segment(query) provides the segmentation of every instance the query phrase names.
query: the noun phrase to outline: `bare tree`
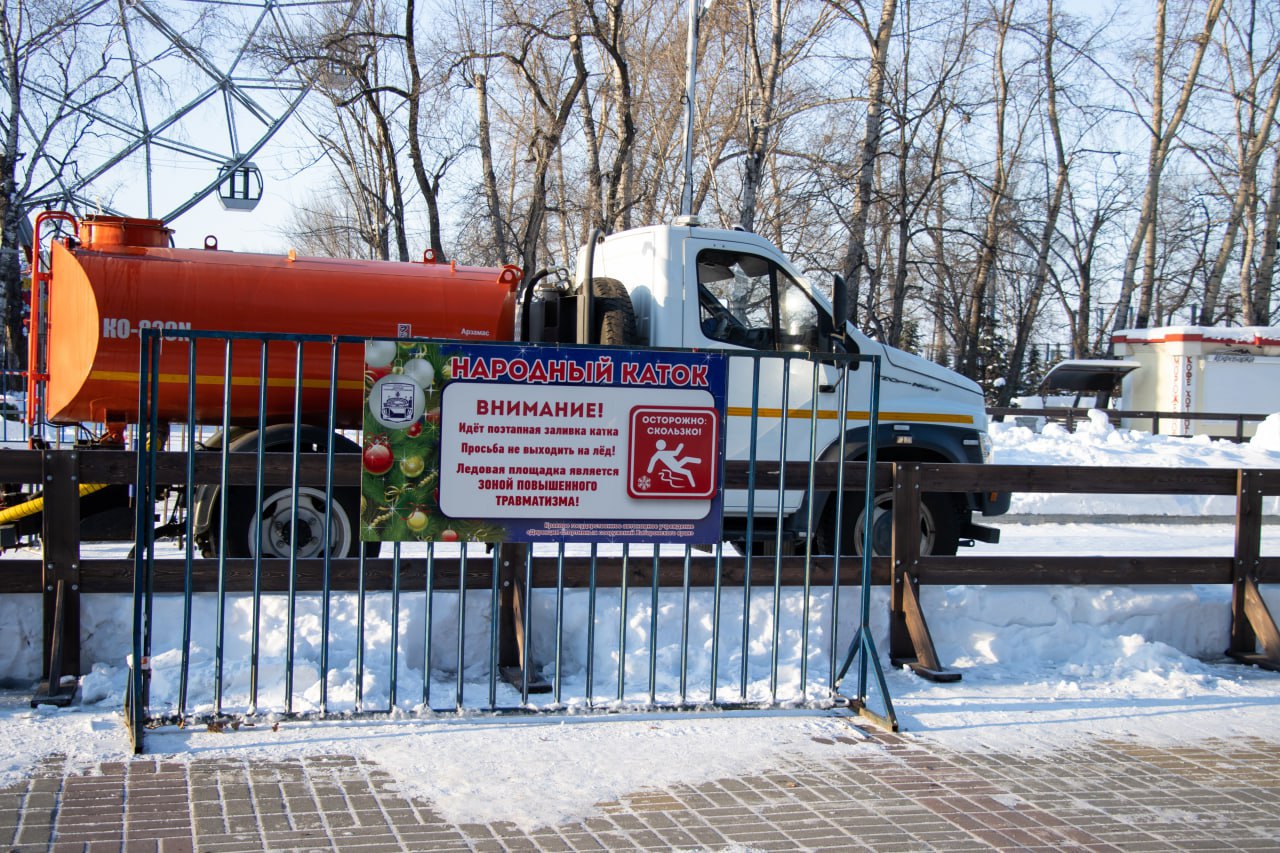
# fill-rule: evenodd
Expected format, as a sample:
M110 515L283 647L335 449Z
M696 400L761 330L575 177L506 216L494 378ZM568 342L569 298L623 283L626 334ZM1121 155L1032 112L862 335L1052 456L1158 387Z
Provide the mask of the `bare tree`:
M342 247L345 256L387 260L391 257L393 234L402 231L392 200L391 183L396 172L388 164L394 153L384 149L376 131L376 123L369 118L363 104L357 101L335 115L327 128L313 128L312 132L324 156L333 166L330 192L316 197L316 201L331 206L330 211L304 206L296 210L293 220L284 230L290 238L325 251L332 247Z
M1246 323L1264 325L1271 323L1271 303L1274 279L1277 265L1277 251L1280 247L1280 155L1273 158L1269 197L1263 212L1263 228L1260 240L1262 249L1258 262L1258 271L1250 298L1246 300Z
M408 61L404 46L413 39L397 29L401 22L381 0L371 0L359 6L355 17L338 25L333 19L317 21L314 27L284 34L265 49L292 66L317 66L317 87L328 100L328 106L313 105L304 126L314 136L322 155L339 173L335 185L350 194L345 206L354 211L358 229L376 257L409 261L408 202L401 158L406 147L413 148L404 137L402 111L419 103L419 87L411 81L405 65L417 65ZM418 146L412 158L414 170L431 191ZM293 232L306 232L307 224L300 221Z
M310 198L296 207L286 232L294 247L303 253L325 257L374 259L381 256L386 244L384 235L376 231L376 223L370 223L368 207L354 203L351 188L343 179L351 174L346 169L334 172L332 186L329 191L313 193Z
M1264 183L1274 164L1275 111L1269 111L1275 38L1258 37L1254 54L1244 50L1245 17L1266 4L1239 0L1228 14L1223 0L1159 0L1144 94L1117 81L1100 31L1062 13L1057 0L949 0L929 5L891 0L746 0L716 5L704 20L695 115L695 207L708 221L732 222L768 237L810 266L847 272L857 319L894 345L933 331L933 347L971 376L1001 371L1011 394L1032 348L1060 332L1077 354L1094 353L1136 295L1143 301L1142 321L1183 315L1192 300L1221 319L1269 311L1277 206ZM635 5L618 0L492 0L454 5L457 27L424 35L422 2L414 1L362 30L346 100L358 99L363 121L329 126L331 157L359 155L364 163L352 190L379 194L390 223L423 211L436 248L448 239L440 223L454 217L468 260L518 262L529 272L549 258L571 262L573 250L597 225L610 229L666 219L678 209L684 0ZM1141 111L1145 116L1144 176L1124 181L1126 152L1106 151ZM1240 153L1230 149L1230 132L1213 134L1231 97L1240 118ZM1169 164L1196 156L1219 188L1215 194ZM471 178L444 191L443 174L461 157ZM1223 283L1236 262L1241 270L1241 299ZM1231 21L1231 49L1208 50ZM999 336L1008 342L995 365L990 344ZM1226 60L1257 55L1256 67ZM401 251L389 230L390 255Z
M122 36L118 20L100 17L86 24L85 10L66 0L0 0L0 74L5 88L0 106L0 288L3 292L3 343L8 367L25 367L26 356L20 255L29 239L26 200L77 177L77 150L94 132L93 108L124 88L123 76L111 66L111 45Z
M979 344L983 327L991 314L990 296L995 282L1001 242L1005 234L1003 224L1013 162L1016 158L1021 138L1010 144L1008 120L1011 92L1011 72L1006 68L1005 53L1017 0L1002 0L1001 6L993 9L993 35L994 39L992 77L994 95L992 128L993 144L992 159L993 173L985 192L986 211L978 246L978 254L965 301L964 312L959 330L957 368L967 376L978 376L979 367Z
M754 0L746 0L747 27L751 36L746 47L746 69L747 79L743 95L749 100L744 111L747 123L742 175L742 189L738 222L745 231L754 231L758 191L762 181L773 135L778 89L783 70L783 48L784 8L782 0L769 0L767 23L761 21L760 4ZM762 52L756 35L764 25L768 51Z
M349 146L355 136L359 138L359 148L338 147L339 141L331 137L324 140L331 159L354 170L358 149L367 152L363 165L374 172L371 179L355 178L361 192L356 198L376 210L384 242L381 251L383 257L390 257L390 239L394 239L397 260L409 261L405 195L400 170L399 154L405 142L396 138L390 116L407 100L412 105L418 99L409 97L398 69L394 67L398 55L383 48L387 44L403 45L405 35L395 31L390 10L375 0L362 6L356 26L330 51L332 59L353 82L348 93L329 92L341 120L346 119L340 143Z
M1188 40L1168 44L1168 0L1158 0L1156 7L1152 65L1151 116L1147 126L1149 141L1146 186L1138 219L1127 251L1118 302L1128 306L1137 285L1138 258L1143 257L1143 278L1138 292L1139 302L1134 322L1140 328L1148 325L1151 313L1157 258L1157 217L1162 176L1171 151L1196 89L1199 72L1223 7L1223 0L1209 0L1200 30ZM1167 122L1165 118L1164 88L1170 57L1183 44L1193 45L1193 54L1184 76L1179 94Z
M928 225L917 222L945 184L947 168L946 151L947 131L955 106L951 99L958 75L969 53L971 28L966 3L951 17L954 37L940 41L940 52L918 75L913 73L914 53L911 37L912 8L907 4L900 19L907 23L900 38L903 54L897 84L886 106L890 120L897 128L894 182L881 190L882 202L896 227L896 248L891 279L887 287L889 308L883 331L884 342L899 347L907 325L907 301L913 267L921 264L914 245L918 235L928 231Z
M1257 172L1263 155L1270 149L1280 97L1280 43L1274 40L1278 32L1257 31L1257 3L1251 0L1240 10L1228 7L1223 26L1222 52L1235 113L1234 173L1219 180L1224 184L1233 178L1236 183L1234 191L1228 191L1231 201L1219 247L1206 281L1199 323L1210 325L1216 313L1223 281L1234 252L1238 235L1243 224L1248 237L1253 235L1254 212L1258 201ZM1247 240L1241 263L1241 295L1250 323L1256 318L1249 292L1251 283L1249 255L1253 240ZM1238 63L1245 78L1239 82L1233 65ZM1254 52L1260 48L1264 51L1260 59Z
M451 110L453 105L439 96L444 86L433 87L424 79L420 62L417 32L417 0L405 0L403 39L405 62L408 75L407 88L404 94L408 104L407 144L411 167L421 196L426 207L429 246L439 259L445 257L440 206L443 178L460 153L461 145L446 143L444 153L436 157L429 170L423 142L426 135L423 121L424 105L437 101L433 125L438 126L444 122L439 114Z
M483 68L473 72L471 80L476 94L478 118L478 143L481 155L483 196L486 203L486 217L490 227L494 250L498 257L506 257L511 245L508 228L499 196L493 151L493 134L489 108L488 73Z
M897 5L896 0L883 0L878 23L873 32L871 20L861 2L856 3L857 12L838 5L844 15L855 24L867 40L871 53L871 63L867 81L867 109L855 180L856 194L843 267L850 294L850 310L854 312L859 301L861 277L867 262L866 234L871 205L875 162L880 148L887 64Z
M1017 391L1032 332L1040 312L1040 303L1048 282L1051 251L1069 175L1069 164L1058 111L1058 81L1054 63L1055 50L1057 46L1057 22L1053 0L1048 0L1045 19L1044 39L1041 46L1045 112L1045 125L1052 144L1053 158L1053 178L1048 190L1048 203L1042 226L1038 234L1027 239L1034 254L1034 263L1019 311L1011 320L1013 329L1011 349L1006 366L1005 382L998 391L997 405L1006 406Z
M495 43L509 48L494 50L492 58L503 62L529 105L527 138L518 142L523 151L521 158L526 168L518 179L513 167L510 179L522 187L521 222L512 221L516 237L515 248L526 276L536 270L546 223L549 193L548 178L573 113L573 108L589 75L581 54L574 46L581 40L573 13L558 6L531 4L518 6L511 4L503 7L505 18L500 37Z
M1105 269L1098 268L1111 253L1107 251L1109 234L1114 230L1126 207L1126 188L1121 177L1110 178L1102 174L1101 163L1094 161L1067 185L1064 205L1066 217L1063 238L1053 251L1060 259L1061 275L1051 275L1050 282L1068 327L1071 358L1085 358L1106 351L1103 339L1109 327L1125 321L1114 317L1118 306L1113 303L1109 311L1098 303L1097 282L1105 280ZM1085 192L1076 193L1075 182L1085 183Z
M602 110L601 129L613 139L613 153L607 171L602 166L603 141L599 137L589 140L588 153L592 160L592 205L600 204L599 222L610 227L629 228L634 204L635 148L637 138L636 111L632 80L633 66L627 46L629 20L623 0L603 0L604 9L603 16L593 2L586 2L586 10L590 34L604 55L608 110ZM594 130L593 112L588 108L584 113L584 129ZM583 101L587 103L588 86L583 86Z

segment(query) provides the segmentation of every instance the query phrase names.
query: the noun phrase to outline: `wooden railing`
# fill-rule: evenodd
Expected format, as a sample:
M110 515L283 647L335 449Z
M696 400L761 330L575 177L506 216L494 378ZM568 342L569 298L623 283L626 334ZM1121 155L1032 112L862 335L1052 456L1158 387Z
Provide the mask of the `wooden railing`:
M889 655L896 665L909 665L928 678L952 681L960 676L946 669L933 644L918 594L920 585L1069 585L1230 584L1233 590L1227 654L1241 661L1280 670L1280 633L1259 592L1258 584L1280 581L1280 558L1261 554L1264 497L1280 494L1280 471L883 463L877 469L877 490L892 489L895 495L892 556L873 559L872 583L892 585ZM997 555L927 556L919 554L919 495L925 492L982 492L1120 494L1229 495L1237 499L1233 553L1216 556ZM58 698L62 674L79 674L79 601L82 594L133 592L135 562L131 559L85 559L80 547L78 489L80 483L133 483L137 464L135 454L124 451L0 451L0 482L40 484L45 508L42 558L0 561L0 594L40 593L44 595L45 621L43 692L51 702ZM154 592L181 592L189 575L192 591L248 591L254 587L254 559L156 559L153 580ZM630 561L626 571L628 584L650 584L656 568L659 586L713 586L718 568L721 584L742 584L747 576L745 559L727 552L720 557L671 557ZM860 558L798 555L752 558L750 584L791 586L854 582L862 568ZM391 558L365 559L331 559L328 589L391 590L395 563ZM589 558L533 558L533 587L586 587L591 567ZM157 453L157 483L186 481L188 458L183 452ZM266 592L290 589L289 560L263 560L259 588ZM322 589L323 559L299 560L292 588L301 591ZM265 454L263 481L272 485L292 482L290 453ZM230 454L227 482L249 484L257 477L256 454ZM195 454L192 483L218 483L222 478L220 454ZM461 562L435 558L434 589L457 589ZM622 582L623 561L597 558L594 584L614 587ZM316 456L301 458L300 483L320 485L325 481L324 458ZM831 490L837 483L837 462L821 462L812 466L816 490ZM725 464L725 489L746 488L750 471L746 463ZM780 480L776 462L756 465L755 488L776 489ZM465 583L472 589L492 582L491 568L482 561L470 562ZM399 561L401 585L421 584L424 570L419 560ZM358 465L337 464L333 472L334 487L359 485ZM844 483L864 483L864 464L845 463ZM794 480L794 463L786 474Z
M1136 421L1150 421L1150 433L1161 434L1161 422L1226 422L1234 424L1234 434L1226 437L1237 442L1245 441L1245 424L1262 422L1268 415L1256 414L1197 412L1184 412L1144 410L1101 409L1112 424L1118 427L1122 420ZM1070 431L1074 431L1077 422L1087 422L1091 407L1049 407L1039 408L989 407L986 412L994 419L1002 421L1019 417L1044 418L1049 421L1063 424Z

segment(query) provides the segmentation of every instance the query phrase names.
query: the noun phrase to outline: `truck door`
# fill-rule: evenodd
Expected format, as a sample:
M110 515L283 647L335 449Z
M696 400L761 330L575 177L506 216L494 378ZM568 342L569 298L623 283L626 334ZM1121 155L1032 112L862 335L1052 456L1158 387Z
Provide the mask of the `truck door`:
M721 244L689 247L695 256L685 269L696 269L697 310L695 327L685 338L695 347L772 352L820 352L826 348L831 326L829 315L787 271L765 256ZM838 411L843 377L864 378L868 371L847 373L829 364L818 364L806 359L760 358L757 377L756 358L730 358L727 401L726 458L737 460L751 459L752 413L758 412L754 458L758 461L786 460L794 464L786 469L787 484L798 486L784 490L784 511L790 512L801 504L813 441L814 375L817 371L816 449L819 454L837 438L841 420ZM748 495L744 490L725 492L725 512L740 514L748 511ZM756 513L777 511L777 491L757 491L753 507ZM850 409L867 396L863 379L861 393L855 385L848 390ZM783 446L784 414L786 418L785 452Z

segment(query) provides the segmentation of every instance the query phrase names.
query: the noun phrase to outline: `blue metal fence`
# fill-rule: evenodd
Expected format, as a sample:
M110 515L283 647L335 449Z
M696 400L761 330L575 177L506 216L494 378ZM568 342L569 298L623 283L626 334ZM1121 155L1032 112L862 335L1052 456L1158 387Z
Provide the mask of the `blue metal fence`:
M339 398L351 381L340 373L340 352L364 341L338 337L169 332L143 332L139 377L138 489L133 648L127 711L138 748L146 724L178 720L443 712L855 705L866 710L873 674L890 723L894 714L870 627L870 557L861 558L861 577L840 577L840 559L816 552L847 553L845 513L871 512L877 418L880 363L861 355L735 352L738 387L730 390L726 447L748 466L746 485L729 489L727 536L704 551L690 545L581 543L389 543L389 557L337 534L341 522L356 529L340 496L360 466ZM174 490L185 496L183 547L158 553L151 518L155 503ZM294 396L285 449L232 438L271 430L268 396L285 386ZM184 482L159 481L157 457L173 435L195 436L213 420L223 438L184 442ZM843 465L834 489L816 486L814 460L866 457L867 482L845 485ZM302 395L317 372L327 376L326 422L304 425ZM157 595L152 578L159 559L183 560L184 593ZM256 425L240 422L231 401L248 386L258 394ZM196 401L199 384L222 389L222 409L214 419ZM290 498L285 509L264 520L264 494L284 484ZM185 422L161 419L163 393L170 413L176 387L186 392ZM799 584L783 584L786 551L803 560ZM252 373L236 372L233 350L258 353ZM222 375L204 375L198 353L218 352ZM277 524L285 551L269 555L263 529ZM291 360L292 382L272 380L277 359ZM871 554L871 523L860 527L861 555ZM829 566L830 586L810 582L818 565ZM842 592L856 586L858 607L842 606ZM764 377L774 377L781 394L771 400ZM183 352L185 369L174 370L174 351ZM198 474L216 456L217 475ZM201 499L216 509L199 519ZM856 685L844 679L856 659ZM235 542L258 543L244 555Z

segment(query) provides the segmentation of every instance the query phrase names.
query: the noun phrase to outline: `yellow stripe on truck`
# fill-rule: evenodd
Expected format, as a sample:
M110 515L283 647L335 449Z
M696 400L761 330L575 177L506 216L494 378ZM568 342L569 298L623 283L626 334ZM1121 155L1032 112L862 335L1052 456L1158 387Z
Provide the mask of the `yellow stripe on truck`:
M880 421L962 424L972 425L975 419L970 415L935 413L880 411L879 416ZM792 419L811 419L814 415L812 409L795 408L787 410L787 418ZM754 413L750 407L728 407L726 412L729 417L750 417ZM864 421L869 419L869 411L850 410L845 413L845 421ZM762 418L781 418L783 409L778 408L758 408L758 416ZM835 420L839 418L839 412L835 410L819 409L816 415L817 420Z

